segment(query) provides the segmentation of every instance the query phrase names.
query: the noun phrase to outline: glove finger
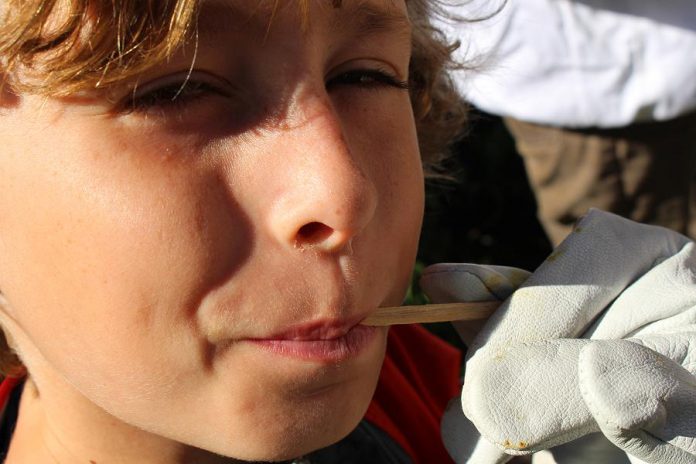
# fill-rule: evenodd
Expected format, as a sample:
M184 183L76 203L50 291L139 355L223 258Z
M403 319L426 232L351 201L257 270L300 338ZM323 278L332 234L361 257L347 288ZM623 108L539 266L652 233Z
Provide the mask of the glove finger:
M579 359L579 375L580 389L584 400L605 436L628 453L650 463L671 464L693 463L696 459L696 376L667 356L676 357L680 362L693 363L693 351L696 334L673 334L660 340L656 337L650 341L620 340L594 341L582 349ZM662 354L638 343L645 343L666 353Z
M434 303L445 303L463 301L469 302L476 301L505 300L532 274L527 271L513 267L471 264L467 263L439 263L425 268L420 279L420 286Z
M484 301L498 300L503 301L529 277L530 273L521 269L503 266L488 266L464 263L442 263L427 267L421 276L420 285L432 302L436 303ZM486 321L453 322L454 327L465 344L469 346Z
M566 339L526 343L511 344L506 347L487 346L479 350L476 357L468 362L462 395L462 402L464 413L487 440L505 449L508 453L525 454L558 445L599 430L579 391L577 366L580 349L592 341L586 340Z
M459 398L454 398L448 405L442 419L441 429L443 442L452 459L458 464L468 463L473 464L503 464L509 461L513 457L502 452L499 447L491 443L481 436L473 425L463 414Z
M662 334L642 337L629 340L664 356L688 371L696 379L696 324L692 324L679 329L674 329L670 332Z
M656 261L661 261L677 253L689 240L668 229L636 223L612 214L593 210L579 222L574 231L534 273L501 307L489 320L470 347L469 356L475 355L476 349L487 343L504 345L517 341L529 341L558 338L575 338L583 334L593 320L628 286L651 268Z
M688 324L696 324L696 247L693 242L689 242L674 255L657 264L621 293L599 320L588 331L586 336L599 339L618 339L652 333L661 333L673 328L682 328Z

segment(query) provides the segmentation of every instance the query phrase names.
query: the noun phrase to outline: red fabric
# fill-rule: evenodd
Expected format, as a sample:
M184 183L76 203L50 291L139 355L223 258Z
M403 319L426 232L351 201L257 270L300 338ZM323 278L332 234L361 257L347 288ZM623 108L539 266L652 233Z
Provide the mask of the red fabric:
M384 431L410 455L414 464L437 463L453 463L445 449L440 436L440 420L448 401L460 393L460 373L461 353L455 348L431 334L419 325L393 326L389 331L387 353L376 391L365 417L370 422Z
M7 405L10 395L12 391L17 384L22 381L22 378L10 377L5 377L0 384L0 411Z

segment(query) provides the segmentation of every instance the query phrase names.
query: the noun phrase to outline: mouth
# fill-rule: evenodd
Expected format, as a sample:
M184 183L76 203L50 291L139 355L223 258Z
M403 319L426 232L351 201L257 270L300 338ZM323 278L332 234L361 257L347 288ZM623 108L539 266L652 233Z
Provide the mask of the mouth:
M374 327L370 327L358 324L363 318L358 320L348 321L318 321L294 326L277 334L262 338L249 338L248 341L267 351L277 355L309 361L325 363L337 363L357 356L369 346L379 331Z

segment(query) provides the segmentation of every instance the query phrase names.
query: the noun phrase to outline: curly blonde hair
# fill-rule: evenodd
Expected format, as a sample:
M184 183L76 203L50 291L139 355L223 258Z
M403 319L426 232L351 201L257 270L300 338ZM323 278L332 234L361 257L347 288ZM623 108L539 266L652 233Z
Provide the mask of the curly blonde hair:
M0 79L11 91L61 96L118 83L138 75L167 59L192 36L198 16L201 0L6 0L0 8ZM445 71L452 66L451 55L455 48L430 22L437 2L433 0L405 0L413 27L409 85L423 163L426 173L432 174L445 156L452 141L462 132L465 122L465 108ZM15 374L21 367L21 362L11 350L5 338L0 333L0 373ZM300 12L307 15L309 0L296 0ZM340 7L341 0L331 0L334 7Z

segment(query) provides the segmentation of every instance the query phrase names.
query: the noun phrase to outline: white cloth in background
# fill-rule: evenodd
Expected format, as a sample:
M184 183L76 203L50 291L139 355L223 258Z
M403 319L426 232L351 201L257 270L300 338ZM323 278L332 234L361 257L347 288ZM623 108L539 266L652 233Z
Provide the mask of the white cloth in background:
M696 3L692 0L506 0L471 0L455 2L460 6L448 8L448 12L470 19L486 17L506 5L488 20L455 24L447 21L436 24L452 38L462 41L457 58L473 64L476 69L454 72L455 81L466 99L487 112L529 122L574 128L589 127L623 127L635 122L671 119L696 109Z

